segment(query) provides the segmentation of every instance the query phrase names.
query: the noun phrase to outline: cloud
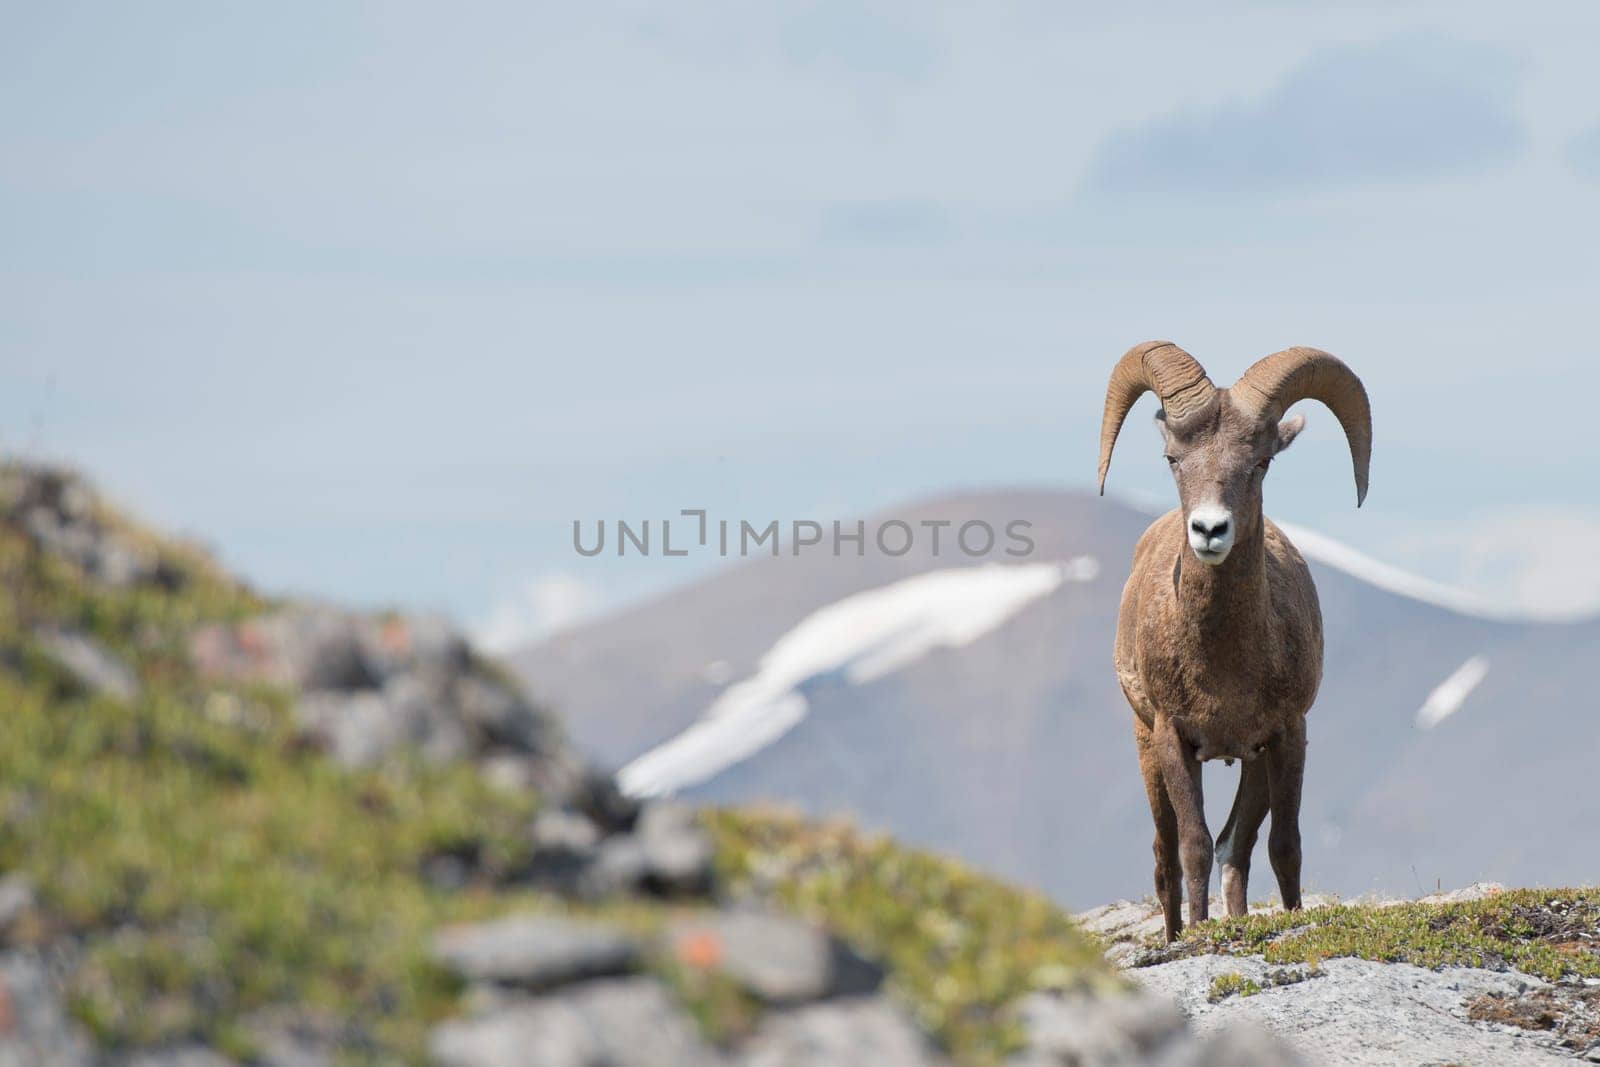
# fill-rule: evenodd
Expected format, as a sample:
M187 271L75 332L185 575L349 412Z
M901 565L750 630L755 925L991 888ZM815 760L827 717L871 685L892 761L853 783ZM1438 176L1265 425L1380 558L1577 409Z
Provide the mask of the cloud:
M497 603L472 633L475 643L486 651L498 655L513 652L594 615L602 605L604 598L597 587L568 573L554 572L518 582L510 594Z
M1288 190L1453 173L1483 168L1511 157L1523 142L1522 126L1507 107L1512 69L1497 53L1440 38L1408 38L1375 45L1330 50L1314 56L1259 100L1229 104L1210 112L1185 111L1113 134L1102 145L1090 170L1089 188L1109 192L1240 192Z
M1584 176L1593 179L1600 179L1600 122L1597 122L1575 138L1569 147L1569 159L1574 169Z
M1537 507L1466 519L1406 523L1389 537L1382 555L1402 565L1428 571L1429 575L1523 612L1554 619L1572 619L1600 615L1600 561L1594 553L1600 513L1555 507Z

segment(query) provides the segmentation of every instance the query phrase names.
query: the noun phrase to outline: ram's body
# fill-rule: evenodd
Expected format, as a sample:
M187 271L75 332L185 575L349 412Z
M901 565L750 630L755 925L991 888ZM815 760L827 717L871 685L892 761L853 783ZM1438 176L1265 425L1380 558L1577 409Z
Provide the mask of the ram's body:
M1196 360L1170 342L1150 342L1128 351L1111 375L1102 425L1100 475L1102 489L1116 438L1131 406L1144 391L1155 391L1164 405L1157 419L1182 505L1151 524L1138 543L1121 604L1114 654L1119 680L1132 709L1139 762L1155 825L1155 882L1170 940L1178 935L1186 890L1189 922L1206 919L1213 854L1220 854L1224 895L1230 915L1244 914L1251 857L1261 825L1270 811L1269 854L1285 908L1297 908L1301 900L1299 811L1306 747L1305 719L1320 685L1323 649L1320 609L1308 567L1290 542L1262 513L1262 488L1269 465L1304 426L1299 416L1281 420L1286 409L1299 399L1318 398L1336 413L1351 445L1359 500L1365 495L1371 436L1370 407L1359 379L1335 357L1313 349L1289 349L1260 360L1231 389L1216 389ZM1209 759L1244 760L1236 801L1214 847L1204 814L1201 765Z
M1308 713L1320 683L1323 651L1322 624L1316 591L1304 559L1281 531L1267 519L1263 537L1236 546L1225 563L1210 568L1191 557L1183 514L1175 509L1153 522L1136 544L1130 576L1123 590L1114 658L1119 680L1130 705L1146 727L1154 727L1156 708L1169 709L1181 736L1196 749L1200 759L1250 759L1293 718Z

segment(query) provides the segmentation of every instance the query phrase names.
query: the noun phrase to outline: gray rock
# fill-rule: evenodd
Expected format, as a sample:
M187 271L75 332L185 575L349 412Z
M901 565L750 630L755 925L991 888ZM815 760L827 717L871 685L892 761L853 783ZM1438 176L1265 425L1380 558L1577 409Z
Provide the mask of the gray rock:
M36 632L36 636L43 649L72 675L87 692L130 702L137 697L139 690L137 678L127 664L86 634L76 630L45 627Z
M447 686L440 676L421 670L390 678L382 688L384 700L405 731L405 741L416 746L424 757L434 762L446 762L467 757L473 747L467 731L460 718L458 709L451 705Z
M302 691L350 691L374 688L378 683L362 655L360 616L326 605L302 601L273 614L233 624L217 624L198 628L190 639L191 661L204 676L231 681L264 682Z
M14 873L0 877L0 936L8 934L19 920L34 909L36 902L35 894L31 881L24 875Z
M643 884L648 868L646 853L642 841L633 834L618 834L603 840L595 854L580 872L576 885L577 894L588 899L597 899L630 893Z
M482 1017L446 1022L434 1030L430 1043L431 1056L442 1067L607 1067L716 1067L724 1058L701 1039L694 1025L655 979L637 977L586 982L558 995L528 998L493 1009Z
M679 803L662 801L646 805L638 817L634 834L642 844L645 866L644 877L647 887L664 894L703 893L710 889L713 876L714 849L709 835L700 824L693 810Z
M343 1061L340 1053L362 1048L364 1035L356 1024L301 1008L277 1007L254 1012L242 1022L253 1049L252 1064L256 1067L329 1067Z
M581 814L560 809L547 809L539 812L533 821L530 832L536 851L560 851L576 854L588 854L593 852L600 839L599 830L591 820Z
M455 679L453 697L463 722L474 729L487 743L501 745L516 751L539 752L551 746L560 737L550 717L536 708L513 689L477 674L465 674Z
M1184 1017L1170 1000L1159 996L1132 994L1122 996L1081 993L1062 994L1041 992L1025 996L1014 1008L1027 1036L1027 1049L1015 1062L1019 1064L1119 1065L1145 1063L1170 1042L1182 1039L1185 1029Z
M518 916L487 923L447 927L436 934L433 947L436 960L469 980L514 985L527 988L546 988L585 978L623 974L633 969L639 959L639 945L626 934L599 924L549 916Z
M536 816L530 829L530 835L534 848L527 873L528 879L535 884L562 892L581 893L584 876L597 857L600 834L593 822L583 815L563 809L544 809Z
M325 691L304 693L296 704L296 716L303 733L314 740L343 766L354 768L373 766L401 745L417 742L422 732L420 721L406 721L405 715L411 708L393 706L379 691L367 690L357 692Z
M0 473L0 503L6 517L17 525L43 552L71 561L94 580L121 588L162 578L159 556L149 547L129 539L127 535L101 521L92 491L75 472L62 468L8 462Z
M794 1004L828 997L871 992L881 984L883 972L824 931L791 916L755 911L729 910L678 920L666 934L671 951L682 961L719 970L760 999L772 1004Z
M34 1067L39 1064L57 1067L88 1067L94 1060L92 1045L79 1026L67 1016L58 993L44 967L34 956L18 951L0 954L0 1067Z
M470 655L465 638L444 619L435 615L389 615L361 619L357 628L357 639L366 669L377 684L400 673L421 670L451 676L467 671Z
M115 1060L118 1067L234 1067L235 1061L205 1046L196 1044L184 1044L140 1051Z
M861 996L827 1001L788 1011L770 1013L740 1053L739 1061L751 1067L910 1067L945 1063L925 1036L905 1013L881 996Z
M1287 1040L1312 1062L1375 1064L1435 1062L1489 1063L1510 1065L1570 1061L1569 1053L1550 1047L1550 1035L1474 1023L1466 1015L1465 1001L1481 993L1515 993L1543 987L1541 980L1517 973L1453 967L1435 971L1404 964L1341 958L1323 961L1320 975L1292 985L1269 987L1249 997L1232 996L1213 1004L1207 999L1212 980L1220 974L1236 973L1265 984L1270 972L1280 969L1254 957L1206 955L1134 970L1130 975L1151 991L1174 999L1199 1033L1210 1034L1241 1020L1251 1020Z
M714 870L714 849L709 836L698 823L692 810L672 802L655 802L644 807L633 821L633 831L606 836L575 881L577 893L592 899L643 890L663 895L699 895L711 890Z
M1159 1067L1303 1067L1308 1061L1286 1042L1259 1025L1247 1020L1240 1020L1198 1039L1190 1038L1175 1043L1158 1060Z

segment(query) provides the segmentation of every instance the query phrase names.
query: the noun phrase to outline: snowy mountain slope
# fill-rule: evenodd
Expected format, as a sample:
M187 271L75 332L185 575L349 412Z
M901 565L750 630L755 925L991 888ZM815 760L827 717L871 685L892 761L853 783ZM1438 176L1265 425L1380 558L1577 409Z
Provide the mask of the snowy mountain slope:
M1149 878L1149 819L1133 756L1127 710L1110 667L1111 638L1126 563L1149 515L1084 493L973 493L899 509L893 514L914 524L924 518L1030 520L1038 550L1026 560L908 556L784 557L750 562L612 619L570 632L516 657L516 667L565 714L580 745L605 762L630 768L634 787L644 792L679 787L707 802L780 800L820 813L844 811L911 841L946 850L1079 903L1144 892ZM1600 646L1600 622L1535 622L1453 596L1305 531L1293 532L1315 571L1328 631L1325 681L1310 720L1311 747L1304 818L1308 886L1345 892L1396 891L1489 878L1511 883L1595 880L1600 874L1589 827L1600 821L1600 797L1586 787L1585 765L1600 753L1600 721L1585 662ZM943 598L926 598L851 642L824 631L909 578L993 564L1038 576L1073 565L1080 576L1016 600L956 641L931 640ZM682 756L783 657L780 647L811 627L811 642L834 650L789 669L769 696L798 696L803 709L714 767ZM1212 824L1225 817L1235 772L1207 766ZM876 669L871 649L908 630L918 636Z

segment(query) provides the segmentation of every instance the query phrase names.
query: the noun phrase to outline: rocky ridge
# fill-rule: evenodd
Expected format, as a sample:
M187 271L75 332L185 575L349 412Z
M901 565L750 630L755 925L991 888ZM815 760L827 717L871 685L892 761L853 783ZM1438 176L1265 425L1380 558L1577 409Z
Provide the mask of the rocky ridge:
M1570 1062L1577 1058L1600 1063L1600 978L1565 975L1551 981L1489 958L1480 966L1418 966L1398 958L1370 959L1352 955L1288 964L1235 948L1224 936L1211 943L1164 945L1161 912L1152 898L1102 906L1076 916L1080 924L1106 941L1106 955L1150 993L1169 999L1197 1031L1210 1034L1248 1020L1290 1041L1309 1061L1344 1064L1438 1063L1535 1064ZM1451 916L1440 906L1493 902L1508 890L1490 882L1415 899L1367 898L1352 905L1376 913L1418 904L1440 912L1429 924L1444 930ZM1584 910L1582 918L1553 931L1557 948L1566 953L1600 952L1600 922ZM1342 902L1328 895L1307 895L1305 931ZM1557 890L1551 912L1574 916L1580 909L1566 905ZM1539 923L1518 921L1518 936L1539 937ZM1274 905L1253 905L1252 916L1282 916ZM1382 953L1396 958L1406 954L1399 937ZM1529 909L1513 908L1519 921Z

